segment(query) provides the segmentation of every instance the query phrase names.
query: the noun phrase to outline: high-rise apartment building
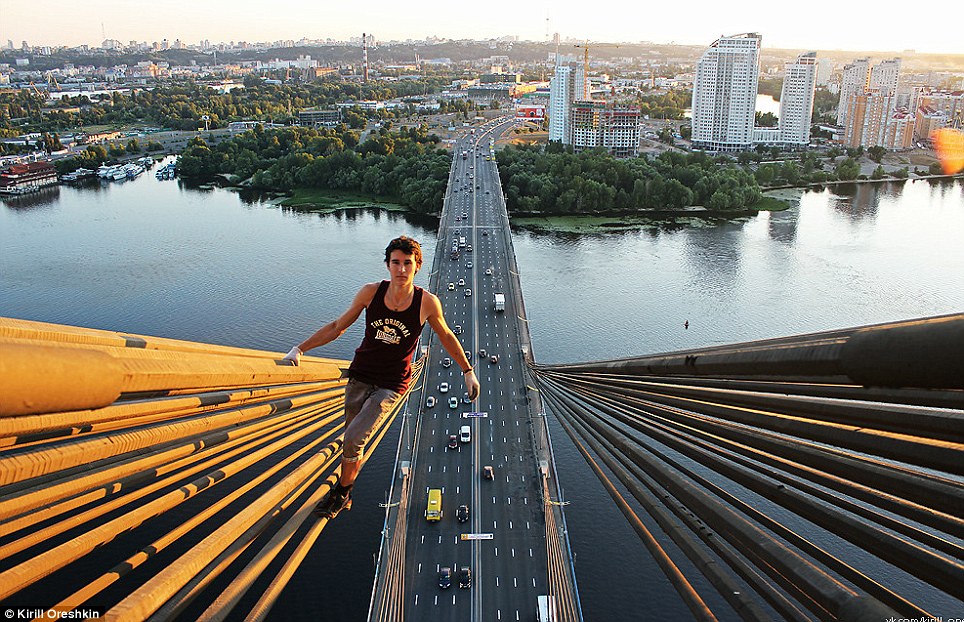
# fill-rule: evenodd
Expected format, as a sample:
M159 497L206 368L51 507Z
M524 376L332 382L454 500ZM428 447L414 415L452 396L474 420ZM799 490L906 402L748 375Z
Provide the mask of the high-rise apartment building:
M780 129L780 142L801 147L809 145L815 86L819 67L815 52L808 52L801 55L793 62L785 63L785 74L780 103L779 125Z
M914 101L908 107L906 95L899 95L897 90L901 63L899 58L883 60L869 68L869 59L859 59L845 66L837 121L844 126L845 143L850 146L882 146L889 149L899 149L911 146L913 138L914 112L918 104Z
M604 148L616 157L637 157L639 152L641 125L641 115L639 107L613 104L598 100L575 101L571 108L571 144L575 152L598 147Z
M549 134L549 141L556 141L566 144L571 144L571 109L573 102L590 100L589 82L582 63L575 62L571 57L565 57L559 56L557 60L554 74L550 84L550 96L549 113L550 117Z
M833 73L833 64L830 58L822 58L818 60L817 80L817 84L823 86L827 86Z
M854 62L844 65L840 90L840 97L837 114L837 124L846 127L851 98L855 95L862 94L866 91L869 80L869 58L855 59Z
M884 60L872 67L869 80L869 88L878 90L882 93L888 95L896 95L898 83L901 62L899 58Z
M692 103L692 142L694 147L715 151L737 151L749 149L752 145L755 120L755 107L759 75L759 58L761 35L754 33L747 33L718 39L703 54L697 64Z
M884 129L888 112L893 108L894 98L876 91L866 91L856 94L849 98L849 104L846 116L848 120L845 133L845 145L852 147L882 145L884 136Z
M877 89L871 89L861 94L851 96L844 142L849 147L864 147L879 146L893 150L912 147L914 142L915 114L902 107L896 107L896 96L884 93Z
M572 67L567 64L556 64L554 75L550 82L549 125L549 141L556 141L566 144L568 139L570 120L570 114L572 83L575 77Z
M570 129L570 141L566 144L571 144L576 152L601 146L602 142L600 129L601 125L601 116L607 104L603 101L593 101L586 100L573 102L570 111L571 124Z
M635 106L623 106L613 105L605 110L601 117L602 146L608 150L614 157L637 157L639 153L641 130L641 113L639 108Z

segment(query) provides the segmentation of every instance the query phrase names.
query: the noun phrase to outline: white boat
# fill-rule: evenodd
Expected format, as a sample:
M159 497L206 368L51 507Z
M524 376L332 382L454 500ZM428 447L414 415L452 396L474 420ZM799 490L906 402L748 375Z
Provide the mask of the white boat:
M123 166L123 170L125 174L128 179L134 179L138 176L143 173L145 169L141 165L137 163L129 163Z

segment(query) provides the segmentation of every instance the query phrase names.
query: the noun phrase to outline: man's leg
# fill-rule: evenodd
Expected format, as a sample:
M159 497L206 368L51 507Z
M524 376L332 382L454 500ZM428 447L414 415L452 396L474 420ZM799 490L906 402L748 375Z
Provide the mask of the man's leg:
M346 417L340 478L338 483L319 504L315 509L316 514L332 518L344 509L351 509L351 489L361 467L365 446L373 431L385 418L402 395L393 391L353 380L346 386L345 397L345 413Z
M349 418L347 406L348 396L346 391L346 419L342 459L342 468L340 482L344 487L352 485L361 467L364 457L365 448L375 429L379 427L392 410L401 397L400 393L384 388L368 385L362 385L368 387L364 394L362 404L353 417Z
M341 463L341 470L339 484L344 487L348 487L352 486L360 469L360 459L352 462L347 462L343 459Z

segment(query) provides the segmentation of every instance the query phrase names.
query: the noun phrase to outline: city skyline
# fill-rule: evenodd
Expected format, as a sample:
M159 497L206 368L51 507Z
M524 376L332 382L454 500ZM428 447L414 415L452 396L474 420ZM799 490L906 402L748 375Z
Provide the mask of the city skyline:
M943 10L959 15L945 15L922 28L908 25L896 6L867 9L866 5L815 0L807 5L812 27L805 27L794 9L762 11L758 3L736 0L723 5L705 0L692 0L683 14L674 5L650 6L616 3L587 11L583 2L564 0L518 12L518 3L494 0L461 13L439 0L420 3L417 10L383 0L371 0L348 11L333 11L299 0L276 0L268 13L263 3L208 0L202 3L171 0L161 5L136 5L100 0L78 3L59 0L40 0L30 3L0 0L0 42L12 41L17 48L24 41L33 46L98 46L107 38L122 42L176 40L192 45L206 39L214 43L234 41L265 42L284 40L346 40L367 31L381 41L434 38L483 39L512 36L531 41L542 41L558 32L563 38L667 44L708 45L719 37L748 32L761 33L764 48L904 52L964 54L960 24L964 21L964 8L956 3L945 3Z

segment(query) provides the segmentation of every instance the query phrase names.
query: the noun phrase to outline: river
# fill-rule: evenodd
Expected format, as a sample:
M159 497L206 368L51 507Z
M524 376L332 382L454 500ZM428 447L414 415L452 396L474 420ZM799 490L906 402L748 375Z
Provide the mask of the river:
M571 234L514 231L514 239L535 353L541 363L622 357L960 311L964 305L964 182L957 180L853 185L807 192L788 210L729 221L695 221L689 224L657 223L627 233ZM347 307L359 284L384 277L383 248L389 239L403 233L425 241L436 237L436 221L368 209L325 215L288 211L234 191L190 189L177 181L159 182L150 174L121 184L54 188L40 194L4 201L0 210L0 315L283 352ZM566 512L586 621L627 619L627 612L649 610L687 619L686 611L559 428L552 430L564 495L572 502ZM377 506L389 484L395 441L388 438L367 466L349 520L338 520L327 530L295 579L293 595L278 604L273 619L363 619L369 603L373 553L377 551L382 512ZM323 349L326 356L349 358L360 339L360 328L354 326L347 335ZM434 245L426 244L426 265L431 265ZM427 273L415 280L427 285Z

